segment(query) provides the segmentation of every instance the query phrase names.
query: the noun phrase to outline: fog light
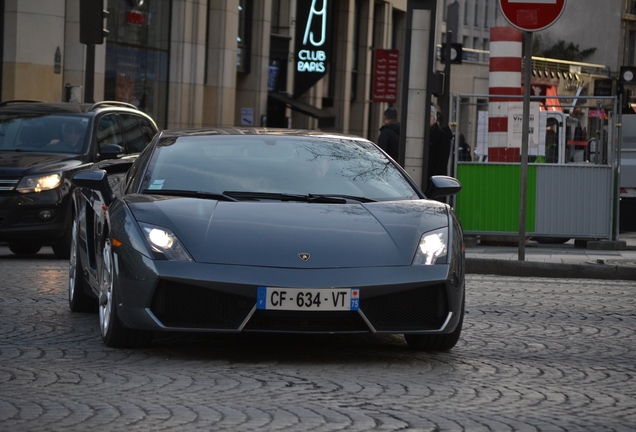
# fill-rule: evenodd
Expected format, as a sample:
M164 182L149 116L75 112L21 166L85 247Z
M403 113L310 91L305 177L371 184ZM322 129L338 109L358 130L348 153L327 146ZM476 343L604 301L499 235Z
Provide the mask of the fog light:
M46 209L45 210L41 210L38 215L39 218L44 221L48 221L52 219L54 217L54 213L52 210Z

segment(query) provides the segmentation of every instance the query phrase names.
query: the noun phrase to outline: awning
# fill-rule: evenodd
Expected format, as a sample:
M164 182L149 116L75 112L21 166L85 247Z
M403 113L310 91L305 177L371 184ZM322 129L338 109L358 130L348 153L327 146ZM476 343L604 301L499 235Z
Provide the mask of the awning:
M271 99L284 103L290 107L291 109L318 119L320 127L321 126L327 127L335 125L335 114L293 98L283 93L270 92L268 95Z

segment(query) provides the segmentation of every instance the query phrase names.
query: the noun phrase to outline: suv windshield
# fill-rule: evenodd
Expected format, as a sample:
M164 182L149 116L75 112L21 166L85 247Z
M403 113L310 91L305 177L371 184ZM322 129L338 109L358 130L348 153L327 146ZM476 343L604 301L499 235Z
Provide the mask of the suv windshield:
M13 151L47 153L57 153L80 154L84 152L86 131L88 123L88 118L69 115L57 115L19 116L4 116L0 118L0 151Z

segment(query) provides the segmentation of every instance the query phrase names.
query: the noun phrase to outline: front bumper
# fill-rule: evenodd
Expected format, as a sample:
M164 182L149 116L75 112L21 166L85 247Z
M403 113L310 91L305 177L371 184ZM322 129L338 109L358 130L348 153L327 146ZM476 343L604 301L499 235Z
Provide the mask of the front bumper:
M303 269L287 269L154 261L125 249L119 249L126 255L115 254L115 286L119 298L118 316L127 327L159 331L239 332L243 331L327 333L451 333L459 322L464 288L464 277L455 273L464 266L459 263L447 265L367 268ZM257 290L259 286L307 288L342 288L354 287L360 289L360 307L359 311L325 312L273 311L256 309Z
M22 194L0 194L0 241L31 241L41 243L52 243L63 235L67 227L68 221L69 198L68 194L62 192L58 189L38 193ZM49 219L44 219L39 215L43 211L49 211L53 216Z

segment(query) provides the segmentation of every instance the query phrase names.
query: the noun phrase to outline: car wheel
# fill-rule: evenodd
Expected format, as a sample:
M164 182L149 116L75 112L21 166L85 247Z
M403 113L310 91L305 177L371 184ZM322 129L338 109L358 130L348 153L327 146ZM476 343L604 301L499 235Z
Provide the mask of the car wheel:
M9 247L10 251L18 255L33 255L38 253L41 249L41 245L37 244L29 243L9 243L8 247Z
M97 310L97 300L85 292L85 281L83 276L82 267L79 255L79 249L78 222L74 221L71 228L72 235L71 248L69 260L69 283L68 287L69 291L69 306L72 312L93 312Z
M52 246L52 249L57 259L69 259L71 254L72 240L72 223L70 223L61 238L56 241Z
M130 348L144 346L148 345L151 341L152 337L152 332L127 328L121 321L118 316L117 309L117 295L114 282L114 259L111 241L107 238L104 245L103 252L103 263L100 278L100 288L99 311L100 330L103 342L110 347L126 347Z
M452 333L446 334L420 335L422 334L405 334L404 336L406 341L411 349L423 351L446 351L452 349L457 343L460 337L463 325L464 311L463 302L462 305L460 319L455 329Z

